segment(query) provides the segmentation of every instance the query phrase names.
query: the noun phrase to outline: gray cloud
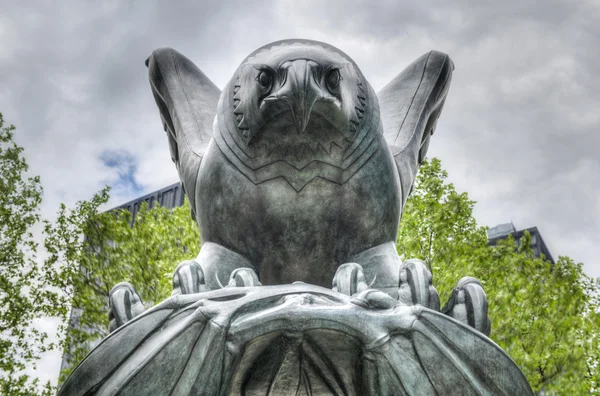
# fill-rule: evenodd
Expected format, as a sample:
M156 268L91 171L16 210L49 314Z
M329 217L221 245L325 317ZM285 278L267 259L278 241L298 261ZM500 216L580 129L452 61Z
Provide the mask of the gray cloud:
M107 150L101 153L100 158L105 167L116 170L117 174L116 180L112 181L107 181L107 184L111 185L113 188L112 192L119 194L118 190L124 190L132 192L136 194L141 194L144 190L142 186L140 186L136 179L136 175L138 166L137 161L132 155L132 154L125 150Z
M114 0L96 3L66 2L50 5L16 2L4 5L0 19L0 112L17 127L17 141L24 146L33 174L41 174L45 188L44 214L50 217L62 200L69 204L89 197L107 182L118 183L120 170L103 165L102 153L122 150L130 153L136 164L134 179L147 192L178 180L148 86L144 61L154 48L172 46L188 56L219 86L223 87L241 60L256 47L282 38L301 37L329 42L352 56L376 90L381 88L415 58L434 48L450 53L456 65L453 84L445 109L430 148L430 155L441 158L457 188L478 201L475 213L480 224L491 225L512 220L518 228L538 226L553 255L568 255L584 263L587 274L600 277L599 250L596 243L600 238L600 138L600 78L600 53L596 51L600 32L600 8L592 1L548 0L542 5L534 2L426 1L417 3L390 1L341 1L181 2L173 3L149 1L142 4ZM131 189L115 189L110 207L138 195ZM51 378L58 369L50 357L37 372L43 378Z

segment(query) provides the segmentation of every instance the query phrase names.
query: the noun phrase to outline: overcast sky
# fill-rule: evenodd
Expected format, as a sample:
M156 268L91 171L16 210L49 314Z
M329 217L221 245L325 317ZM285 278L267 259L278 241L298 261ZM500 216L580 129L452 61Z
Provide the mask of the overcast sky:
M6 121L17 126L16 141L24 147L33 174L41 175L44 191L43 216L52 217L61 201L69 205L87 198L107 184L113 187L111 207L179 180L149 87L144 61L154 48L171 46L190 58L222 89L244 57L261 45L284 38L306 38L328 42L352 56L376 91L380 89L408 64L433 48L450 54L456 66L449 95L428 155L440 158L456 188L477 201L475 214L479 224L491 226L512 220L518 229L537 226L553 256L567 255L583 263L589 276L600 277L600 154L600 4L596 0L494 1L237 1L140 2L107 0L96 2L71 1L53 2L4 1L0 13L0 109ZM60 358L56 352L46 357L37 372L42 380L57 377Z

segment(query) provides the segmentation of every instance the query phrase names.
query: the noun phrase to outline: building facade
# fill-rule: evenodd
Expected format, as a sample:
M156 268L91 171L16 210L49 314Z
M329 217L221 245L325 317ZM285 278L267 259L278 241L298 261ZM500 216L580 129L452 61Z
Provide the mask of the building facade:
M533 227L521 230L517 230L512 222L503 224L492 227L488 230L488 245L492 246L496 245L499 240L506 239L511 234L519 246L520 240L526 231L530 233L531 239L530 245L536 257L540 257L542 255L554 265L555 262L537 227Z
M168 186L133 200L109 210L110 211L114 211L122 209L125 209L132 213L132 221L135 221L136 214L138 213L143 203L147 201L149 209L158 204L169 209L175 208L183 205L185 196L182 184L180 183L175 183Z

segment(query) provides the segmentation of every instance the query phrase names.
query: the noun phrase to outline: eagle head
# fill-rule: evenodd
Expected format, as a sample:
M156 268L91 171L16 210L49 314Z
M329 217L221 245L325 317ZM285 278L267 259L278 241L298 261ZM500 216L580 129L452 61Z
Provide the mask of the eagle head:
M246 146L244 150L253 157L278 157L289 162L304 162L325 157L337 157L341 160L343 153L357 137L364 126L368 126L374 109L378 113L377 103L370 110L368 103L377 100L372 90L353 61L341 51L324 43L302 40L287 40L270 44L257 50L245 59L226 88L225 103L220 104L227 109L223 115L233 127L231 133Z

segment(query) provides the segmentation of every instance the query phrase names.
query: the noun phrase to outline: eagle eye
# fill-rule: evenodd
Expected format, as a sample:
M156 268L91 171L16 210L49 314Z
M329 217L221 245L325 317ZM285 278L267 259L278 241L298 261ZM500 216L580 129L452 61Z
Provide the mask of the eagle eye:
M268 90L271 86L273 80L272 76L270 72L266 70L261 70L256 78L256 79L261 89L266 90Z
M338 87L342 79L339 69L332 69L327 73L326 78L326 82L327 84L330 89L334 89Z

